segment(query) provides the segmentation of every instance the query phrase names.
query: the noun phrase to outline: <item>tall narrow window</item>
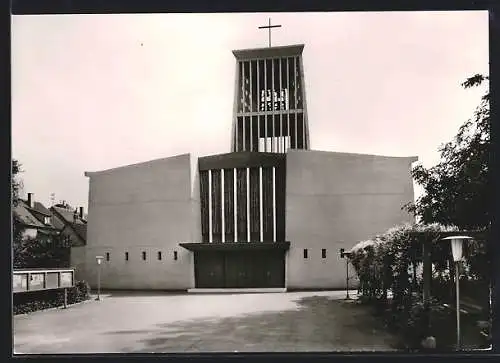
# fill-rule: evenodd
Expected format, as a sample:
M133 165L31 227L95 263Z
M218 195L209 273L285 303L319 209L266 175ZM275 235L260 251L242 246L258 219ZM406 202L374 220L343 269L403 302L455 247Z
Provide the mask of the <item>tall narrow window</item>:
M142 258L145 262L146 258L146 253L144 250L142 253Z
M129 259L129 253L127 252L125 252L125 261L128 261Z
M174 251L174 260L177 260L178 259L178 255L177 251Z
M106 261L110 261L110 254L108 251L106 254Z
M158 253L158 260L162 260L162 254L160 250Z
M326 249L322 249L322 258L326 258Z
M308 250L306 249L303 250L303 255L304 259L307 259L308 257Z

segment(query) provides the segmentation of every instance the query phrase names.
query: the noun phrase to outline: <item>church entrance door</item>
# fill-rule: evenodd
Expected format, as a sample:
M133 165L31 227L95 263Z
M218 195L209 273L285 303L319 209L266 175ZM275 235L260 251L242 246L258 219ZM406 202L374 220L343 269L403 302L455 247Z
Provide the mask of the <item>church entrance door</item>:
M284 287L285 281L285 258L284 251L236 251L199 251L195 252L195 276L197 288L265 288Z

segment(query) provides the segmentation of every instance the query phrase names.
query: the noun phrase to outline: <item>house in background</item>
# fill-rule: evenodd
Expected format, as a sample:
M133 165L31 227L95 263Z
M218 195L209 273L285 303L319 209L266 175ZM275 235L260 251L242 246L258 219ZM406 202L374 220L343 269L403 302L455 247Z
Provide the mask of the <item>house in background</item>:
M57 237L63 237L70 248L70 253L69 266L75 268L75 277L79 280L85 259L85 252L87 223L83 208L75 209L66 204L58 204L48 209L41 203L35 201L33 193L28 193L26 200L20 200L18 205L13 210L13 216L21 229L23 238L46 239Z
M82 274L82 272L84 267L87 225L86 216L85 217L83 206L76 210L64 203L60 204L57 204L50 208L50 211L52 215L52 223L60 232L60 233L66 240L70 246L71 250L70 257L70 266L75 268L75 276L78 280Z
M28 193L26 200L20 200L18 205L14 209L13 213L14 217L19 224L22 230L22 234L24 238L36 238L51 237L58 234L59 230L52 222L52 213L41 203L34 200L34 193Z

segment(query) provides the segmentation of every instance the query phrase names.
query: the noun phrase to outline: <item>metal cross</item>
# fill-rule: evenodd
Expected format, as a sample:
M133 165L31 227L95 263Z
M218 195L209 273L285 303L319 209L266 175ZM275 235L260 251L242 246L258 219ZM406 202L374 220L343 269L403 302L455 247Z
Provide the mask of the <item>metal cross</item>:
M271 18L269 18L269 25L265 26L259 26L259 29L268 29L269 33L269 47L271 47L271 28L277 28L282 26L280 25L271 25Z

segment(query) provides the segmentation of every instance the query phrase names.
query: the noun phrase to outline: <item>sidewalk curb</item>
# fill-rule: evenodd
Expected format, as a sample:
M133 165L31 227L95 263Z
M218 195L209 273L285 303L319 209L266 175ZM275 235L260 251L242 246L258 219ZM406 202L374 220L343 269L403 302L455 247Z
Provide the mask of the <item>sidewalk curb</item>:
M88 303L94 301L94 299L90 298L89 299L79 302L72 304L67 304L67 308L66 309L62 306L53 307L45 309L38 310L27 313L19 314L13 314L14 318L18 317L22 317L32 315L38 313L50 311L55 310L65 310L80 304Z

